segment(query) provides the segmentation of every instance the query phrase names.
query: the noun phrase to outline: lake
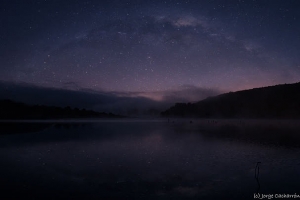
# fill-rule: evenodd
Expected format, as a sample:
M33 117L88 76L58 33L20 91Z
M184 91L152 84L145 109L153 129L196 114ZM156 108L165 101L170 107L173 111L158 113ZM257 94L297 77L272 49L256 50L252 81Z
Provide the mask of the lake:
M160 119L156 120L110 120L46 121L31 121L15 123L1 123L0 136L0 158L1 164L0 177L0 199L254 199L254 195L258 193L262 195L291 194L300 193L300 126L297 120L213 120Z

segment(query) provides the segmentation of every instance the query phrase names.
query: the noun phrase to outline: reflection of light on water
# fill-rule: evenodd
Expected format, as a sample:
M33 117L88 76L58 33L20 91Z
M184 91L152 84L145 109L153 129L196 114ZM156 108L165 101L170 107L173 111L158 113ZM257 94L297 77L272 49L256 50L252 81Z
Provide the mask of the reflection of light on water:
M289 186L283 189L288 190L295 189L300 182L294 178L292 183L288 182L287 174L291 176L300 172L298 167L299 147L295 144L300 141L294 134L293 129L285 129L285 142L273 145L282 139L280 129L270 129L258 126L250 126L251 122L238 125L234 128L222 125L228 125L218 120L218 124L209 124L205 121L198 122L194 119L191 125L188 120L179 120L174 123L169 123L165 120L153 122L139 121L129 123L119 122L105 122L80 126L71 126L71 128L53 127L48 128L39 133L1 136L0 145L0 157L4 164L0 176L9 179L14 180L9 176L17 176L28 181L29 185L37 181L46 182L51 189L60 191L58 183L67 184L70 188L79 187L81 192L92 186L97 191L110 193L105 187L121 190L120 195L127 191L134 189L136 194L142 194L147 190L147 195L156 195L168 198L173 195L199 198L205 196L222 194L224 191L235 192L237 196L251 192L257 187L253 183L253 177L254 169L252 164L260 160L265 164L259 181L264 182L264 190L282 189L277 186L278 179L282 180L280 185L285 184ZM270 135L275 136L268 140L264 140ZM28 180L29 176L34 178ZM99 185L104 188L102 191Z

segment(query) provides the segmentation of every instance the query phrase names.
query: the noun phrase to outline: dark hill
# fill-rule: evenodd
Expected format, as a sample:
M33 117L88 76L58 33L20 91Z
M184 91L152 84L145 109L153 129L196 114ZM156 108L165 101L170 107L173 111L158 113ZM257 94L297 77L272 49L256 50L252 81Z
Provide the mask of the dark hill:
M300 118L300 82L293 84L286 84L246 90L236 92L232 92L205 99L196 103L178 103L174 106L163 112L161 114L166 117L172 116L181 117L217 118Z
M115 115L110 113L102 113L84 109L72 108L68 106L63 108L54 106L34 105L29 105L22 103L16 102L9 100L0 100L0 119L52 119L75 118L117 118L122 116Z

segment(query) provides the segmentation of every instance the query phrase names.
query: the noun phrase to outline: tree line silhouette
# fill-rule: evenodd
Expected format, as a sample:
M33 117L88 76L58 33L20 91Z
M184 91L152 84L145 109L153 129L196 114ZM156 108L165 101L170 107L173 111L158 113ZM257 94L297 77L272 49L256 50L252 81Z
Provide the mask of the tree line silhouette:
M54 119L77 118L118 118L123 116L116 115L111 113L99 112L95 112L97 111L76 108L72 108L69 106L63 108L55 106L35 105L29 105L19 102L15 102L11 100L6 99L4 100L0 100L0 119Z
M293 84L286 84L246 90L236 92L232 92L205 99L196 103L177 103L172 107L161 113L162 116L169 117L171 116L182 117L217 118L300 118L300 82Z

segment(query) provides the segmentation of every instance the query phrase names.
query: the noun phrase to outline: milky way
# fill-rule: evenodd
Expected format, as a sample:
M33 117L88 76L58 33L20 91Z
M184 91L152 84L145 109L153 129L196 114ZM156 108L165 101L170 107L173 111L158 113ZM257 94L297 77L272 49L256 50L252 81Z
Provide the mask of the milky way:
M95 91L105 91L138 94L157 99L162 94L181 90L190 91L205 91L209 90L225 92L277 84L298 82L300 78L300 59L299 55L300 43L299 9L300 1L177 1L70 1L20 1L3 1L1 7L0 81L19 83L27 83L43 87L49 87L75 90L88 89Z

